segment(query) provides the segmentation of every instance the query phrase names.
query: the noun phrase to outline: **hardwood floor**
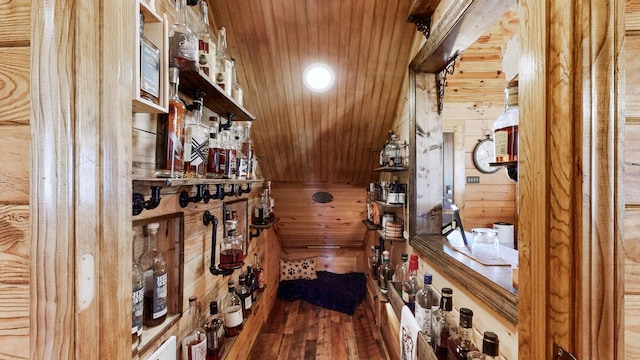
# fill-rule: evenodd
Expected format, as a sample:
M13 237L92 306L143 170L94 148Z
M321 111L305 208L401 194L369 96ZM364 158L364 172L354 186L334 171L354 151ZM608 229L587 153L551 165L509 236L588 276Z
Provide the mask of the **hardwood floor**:
M316 306L305 301L299 300L292 302L277 299L267 322L263 327L250 354L249 359L287 359L324 360L365 359L369 360L390 359L378 329L375 325L372 311L364 299L358 307L353 316Z

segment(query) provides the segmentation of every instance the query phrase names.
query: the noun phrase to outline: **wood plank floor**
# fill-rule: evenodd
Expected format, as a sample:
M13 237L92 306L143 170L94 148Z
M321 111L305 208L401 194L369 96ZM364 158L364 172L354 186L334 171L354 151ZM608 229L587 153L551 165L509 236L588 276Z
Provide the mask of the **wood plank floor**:
M375 325L372 311L366 300L362 301L352 316L317 306L301 300L289 302L277 298L270 316L257 338L250 355L248 359L283 359L328 360L363 359L372 360L383 359L387 360L389 357L378 329Z

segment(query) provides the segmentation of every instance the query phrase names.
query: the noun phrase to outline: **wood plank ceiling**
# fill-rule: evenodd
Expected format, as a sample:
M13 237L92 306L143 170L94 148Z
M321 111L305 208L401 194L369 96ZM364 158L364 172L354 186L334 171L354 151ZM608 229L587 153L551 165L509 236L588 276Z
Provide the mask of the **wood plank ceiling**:
M377 174L372 171L377 154L393 124L414 36L421 36L407 20L410 4L407 0L268 0L263 1L231 0L208 0L215 26L226 28L230 54L236 61L239 82L244 91L245 107L257 117L251 131L264 179L280 182L315 183L344 183L359 184L377 180ZM336 74L336 84L327 93L313 93L304 87L302 77L305 66L315 62L324 62L330 65Z

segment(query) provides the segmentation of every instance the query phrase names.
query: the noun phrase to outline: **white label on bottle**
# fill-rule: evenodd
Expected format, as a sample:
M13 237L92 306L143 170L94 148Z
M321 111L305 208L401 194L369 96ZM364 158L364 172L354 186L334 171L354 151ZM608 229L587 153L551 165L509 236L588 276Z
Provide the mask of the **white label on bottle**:
M206 337L202 338L204 339L198 343L192 344L193 340L197 340L197 336L193 335L189 335L184 338L182 347L183 351L183 358L193 360L206 360L207 344Z
M198 58L198 41L197 37L183 33L175 32L173 36L171 37L170 42L171 55L175 58L180 58L192 61L196 61Z
M143 307L144 291L144 287L140 287L140 288L132 292L132 334L137 333L141 329L143 322Z
M243 323L242 307L239 305L235 305L227 308L224 312L224 320L226 327L231 328L238 326Z
M497 161L502 161L509 158L508 145L508 139L509 135L508 131L504 130L505 131L496 131L494 135L495 156Z
M197 131L195 131L191 134L189 154L190 158L186 158L186 160L191 162L191 166L198 166L203 163L206 162L208 154L209 146L209 137L204 135L204 133L200 133Z
M251 296L247 296L244 300L245 309L251 309L252 307L252 300Z
M154 288L153 311L153 319L157 319L168 313L167 312L167 274L163 273L154 277Z
M423 308L416 300L415 309L415 317L418 324L425 335L430 342L431 336L431 326L432 312L431 308Z

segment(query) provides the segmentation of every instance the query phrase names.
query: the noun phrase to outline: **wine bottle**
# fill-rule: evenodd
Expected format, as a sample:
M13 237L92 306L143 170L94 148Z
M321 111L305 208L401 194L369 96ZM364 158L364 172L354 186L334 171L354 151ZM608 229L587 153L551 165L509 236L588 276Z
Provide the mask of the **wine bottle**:
M205 330L200 326L201 318L197 302L197 297L193 296L189 298L189 312L192 319L191 330L183 339L182 344L183 360L205 360L207 352L207 339Z
M144 281L144 325L151 327L159 325L165 320L168 310L167 305L168 285L168 281L165 255L156 248L157 244L157 234L159 227L159 223L151 223L147 225L148 234L147 249L140 258L139 262L143 273Z

